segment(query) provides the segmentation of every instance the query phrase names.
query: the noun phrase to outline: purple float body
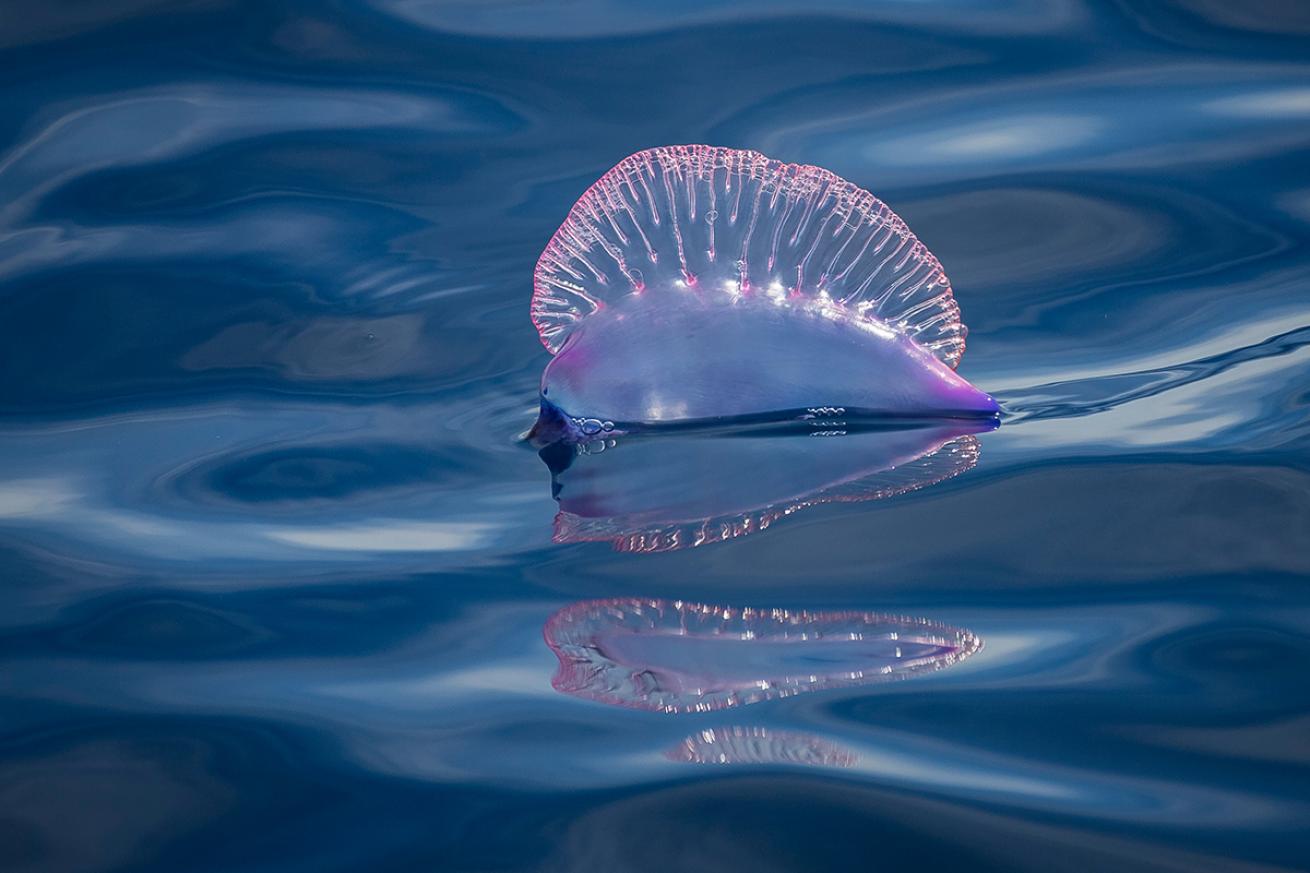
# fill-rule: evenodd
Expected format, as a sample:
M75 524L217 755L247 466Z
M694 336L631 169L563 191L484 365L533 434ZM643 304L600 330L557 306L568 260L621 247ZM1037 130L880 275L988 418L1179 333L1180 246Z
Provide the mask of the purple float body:
M950 418L994 417L999 409L993 399L977 389L903 334L873 328L869 323L751 305L723 306L687 301L677 308L647 304L642 300L597 314L583 324L547 367L542 382L543 399L569 419L608 421L626 432L663 424L745 418L775 413L781 418L792 419L814 408L841 409L847 417Z

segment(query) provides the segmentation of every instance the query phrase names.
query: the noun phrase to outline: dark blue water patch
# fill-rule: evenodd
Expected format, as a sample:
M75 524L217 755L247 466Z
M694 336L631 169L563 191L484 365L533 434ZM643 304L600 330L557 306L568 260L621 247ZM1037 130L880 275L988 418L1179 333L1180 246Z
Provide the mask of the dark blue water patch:
M969 321L978 329L1000 330L1006 327L1038 324L1043 328L1075 333L1080 324L1045 325L1038 321L1046 311L1060 312L1063 296L1103 311L1116 311L1125 296L1157 283L1169 284L1201 275L1239 276L1243 263L1289 252L1288 228L1271 216L1247 214L1241 201L1223 202L1169 185L1101 175L1092 179L1043 172L970 191L957 185L928 200L906 202L898 207L908 220L950 263L966 270L979 294L969 311ZM943 250L939 240L949 240L950 250ZM1013 253L1024 253L1017 264Z
M417 488L424 484L451 480L454 458L439 449L389 444L371 445L353 443L345 446L312 445L258 451L235 457L225 456L185 472L181 479L167 486L196 500L215 499L246 503L291 502L313 500L341 500L364 494L402 488ZM454 475L468 480L473 477Z
M257 722L234 719L117 719L88 717L69 712L65 729L0 748L8 774L2 832L13 870L39 870L56 861L72 867L108 863L120 868L218 870L271 863L291 869L350 870L370 858L399 852L437 819L457 823L478 808L472 797L463 809L447 808L440 792L364 778L341 783L341 774L321 765L332 758L331 744L309 730L271 729ZM377 803L396 804L388 823L377 826L354 850L303 850L315 832L343 829ZM74 803L84 814L72 822L58 812L66 801ZM242 840L229 839L233 830L245 834Z
M133 146L151 147L151 142L120 143L121 154L104 155L97 163L32 167L25 181L44 196L21 198L30 219L53 224L75 220L83 232L111 223L127 223L136 218L150 225L213 218L217 208L279 197L302 206L388 204L390 216L379 214L357 228L360 235L377 235L410 213L442 224L456 221L457 190L472 168L465 146L455 147L434 130L419 141L397 138L395 126L405 124L406 111L447 117L448 136L500 134L512 115L474 93L417 88L407 96L384 91L347 91L334 101L294 86L263 88L233 81L234 96L211 98L212 88L166 90L156 94L122 96L123 109L105 110L93 126L113 131L120 124L175 126L163 143L154 144L160 159L145 163ZM280 120L253 121L246 109L271 102L285 103L301 129ZM352 109L358 109L357 123L372 119L376 126L339 129L329 142L318 136L323 128L337 128ZM204 149L195 149L193 125L212 140ZM55 136L76 141L76 119ZM47 192L47 172L60 171L59 184ZM134 104L153 104L159 119L136 117L152 114Z
M774 863L782 869L811 869L844 863L850 850L866 857L877 854L920 859L921 863L992 871L1035 869L1021 847L1039 844L1048 858L1055 853L1081 868L1166 869L1205 862L1201 846L1145 842L1129 828L1108 827L1094 838L1084 838L1057 817L1022 824L999 809L970 809L965 805L805 776L714 776L662 786L639 795L612 797L575 819L546 869L569 870L584 865L639 871L689 868L697 863L763 865ZM637 828L652 836L652 846L635 860L627 843L616 836ZM1291 842L1285 839L1263 847L1248 844L1244 847L1255 856L1274 856ZM674 835L693 841L694 849L679 844ZM1142 863L1142 851L1149 851L1149 859Z
M1233 707L1240 702L1269 699L1274 689L1284 689L1293 675L1299 675L1310 658L1310 640L1284 627L1239 624L1229 621L1206 627L1190 628L1187 633L1160 640L1153 648L1145 650L1142 655L1152 660L1154 668L1182 691L1214 701L1223 707ZM1293 704L1297 698L1285 699L1283 705ZM1310 695L1299 704L1310 704Z
M28 622L13 621L0 636L0 647L13 654L46 649L64 656L117 661L186 661L310 657L361 657L418 643L448 626L457 635L463 609L460 598L469 592L488 589L485 576L447 574L370 580L362 593L358 573L343 579L322 575L302 581L299 586L275 586L276 579L229 581L220 594L206 591L214 582L190 590L144 577L120 583L115 590L107 580L60 580L48 571L42 580L44 598L67 603L42 615L35 606L28 611ZM29 559L36 582L44 568ZM76 593L75 581L82 581L87 590ZM24 562L12 558L10 564L19 570Z
M324 307L312 286L281 281L228 283L223 269L201 273L177 267L146 272L129 268L82 270L58 280L29 281L11 288L5 305L10 315L0 327L0 367L25 376L0 385L0 407L14 413L138 402L146 398L222 390L304 393L304 387L329 396L355 396L363 385L384 393L425 392L470 378L467 349L480 343L480 333L451 328L461 317L442 317L439 308L390 314L368 314ZM495 352L482 358L484 368L504 367L507 355Z
M104 609L88 620L58 633L59 647L78 652L94 652L101 655L182 659L211 657L231 657L259 644L265 634L247 624L240 615L175 599L150 599L138 596L122 606Z

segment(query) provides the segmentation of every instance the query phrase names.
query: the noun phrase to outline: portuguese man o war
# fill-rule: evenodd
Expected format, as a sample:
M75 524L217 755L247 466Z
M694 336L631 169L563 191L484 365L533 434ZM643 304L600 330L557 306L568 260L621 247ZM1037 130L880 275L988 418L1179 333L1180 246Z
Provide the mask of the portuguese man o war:
M966 421L941 422L936 425L872 430L846 430L833 427L847 423L827 419L809 434L735 434L733 439L708 430L660 437L628 436L576 444L560 441L539 452L552 473L552 491L559 504L553 539L559 543L607 541L619 552L663 552L723 542L757 533L810 507L822 504L873 501L929 487L973 468L981 450L974 433L993 428L992 422Z
M671 713L714 711L818 690L857 687L943 669L976 653L983 641L966 630L923 619L866 612L735 608L655 599L619 598L571 604L552 615L544 629L545 640L560 662L551 685L562 693L630 708Z
M541 378L541 414L532 436L542 442L708 422L795 419L814 408L842 408L851 416L915 418L996 418L997 402L953 372L964 351L966 330L943 267L895 213L873 195L821 168L783 163L752 151L694 145L663 147L639 152L622 161L585 192L546 247L535 268L531 316L543 343L554 356Z

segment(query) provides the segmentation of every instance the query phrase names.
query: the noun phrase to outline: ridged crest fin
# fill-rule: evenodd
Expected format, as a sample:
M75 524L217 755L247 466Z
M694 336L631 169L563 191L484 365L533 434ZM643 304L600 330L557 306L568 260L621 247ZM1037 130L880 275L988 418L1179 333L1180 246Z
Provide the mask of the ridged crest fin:
M963 355L966 331L949 282L937 260L891 209L870 193L822 168L778 162L754 151L695 145L654 148L631 155L603 176L581 196L542 254L535 269L531 314L545 347L554 355L578 325L601 308L630 302L634 295L671 295L657 305L678 305L677 295L695 295L696 300L737 304L753 301L821 310L832 317L874 320L906 335L952 368Z

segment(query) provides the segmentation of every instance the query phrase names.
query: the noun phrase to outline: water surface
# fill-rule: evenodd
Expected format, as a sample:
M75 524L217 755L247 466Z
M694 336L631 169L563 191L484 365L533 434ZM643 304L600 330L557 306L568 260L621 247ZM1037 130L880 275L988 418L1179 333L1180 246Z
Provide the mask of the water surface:
M1296 871L1310 858L1310 588L1310 16L1299 5L988 0L545 4L342 0L333 4L120 1L30 6L0 31L0 652L0 866L13 871L761 870L898 869L1193 871ZM1001 429L968 435L968 463L873 499L826 499L873 470L833 448L872 443L823 413L823 436L757 435L737 453L697 438L668 448L619 443L557 475L519 437L533 422L545 354L527 315L534 261L576 198L613 163L644 147L700 141L826 167L885 199L946 266L971 333L960 373L1004 405ZM897 682L834 687L715 712L656 713L558 693L543 627L570 603L635 597L816 612L878 612L969 629L984 645L967 660ZM602 536L557 537L556 516L579 491ZM665 526L708 533L697 548L615 548ZM749 655L730 664L737 680L776 668L779 656Z

